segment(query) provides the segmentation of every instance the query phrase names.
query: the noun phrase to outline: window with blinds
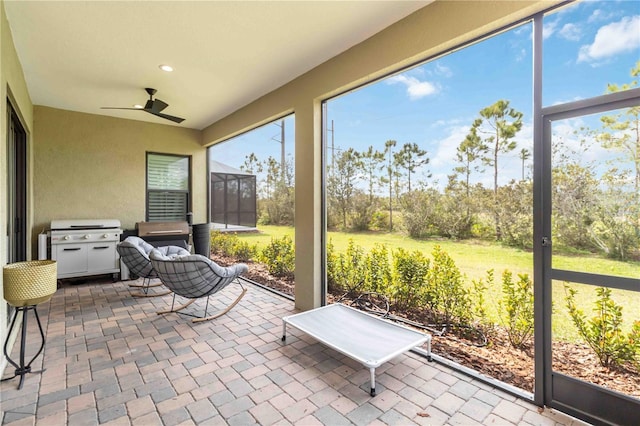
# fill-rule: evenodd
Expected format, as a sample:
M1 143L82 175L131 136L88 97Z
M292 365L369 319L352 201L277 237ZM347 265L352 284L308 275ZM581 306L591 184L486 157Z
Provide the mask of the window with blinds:
M190 158L186 156L181 156L165 154L147 153L147 221L184 221L189 208L190 166Z

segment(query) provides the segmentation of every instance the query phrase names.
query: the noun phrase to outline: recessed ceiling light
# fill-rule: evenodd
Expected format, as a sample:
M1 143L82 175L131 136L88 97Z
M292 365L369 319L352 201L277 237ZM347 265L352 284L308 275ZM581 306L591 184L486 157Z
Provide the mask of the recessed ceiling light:
M145 108L143 106L139 104L136 104L132 106L137 109L141 109Z
M170 66L165 64L158 65L160 69L166 72L171 72L173 71L173 67Z

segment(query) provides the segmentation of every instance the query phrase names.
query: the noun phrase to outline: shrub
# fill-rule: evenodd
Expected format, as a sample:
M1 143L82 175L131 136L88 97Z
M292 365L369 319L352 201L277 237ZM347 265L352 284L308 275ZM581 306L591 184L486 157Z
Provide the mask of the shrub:
M439 235L449 238L460 239L469 238L474 219L473 216L469 215L461 205L461 200L448 192L439 197L437 208L437 212L433 222Z
M471 314L471 304L469 291L465 288L463 278L453 259L439 246L435 246L432 254L433 260L427 273L428 285L428 293L425 300L432 306L434 310L442 315L444 324L450 324L454 318L458 321L465 324L470 322Z
M601 220L593 223L591 229L591 236L601 250L610 258L620 260L627 260L633 257L634 252L640 244L640 236L638 232L637 226L634 226L629 218L619 217L612 215L601 214Z
M477 280L472 280L472 289L471 294L473 318L480 326L484 330L492 328L493 324L489 321L487 316L485 295L488 288L493 287L494 283L494 270L492 268L486 272L486 279L481 278Z
M510 246L526 249L533 248L533 214L532 205L533 201L532 188L532 182L528 181L511 181L510 183L499 188L498 195L498 202L496 206L496 213L499 219L502 242Z
M364 290L365 279L367 267L366 262L366 257L362 247L355 245L353 239L349 239L347 249L345 253L341 253L336 257L334 278L337 289L344 291L349 294L352 294L358 290Z
M427 273L429 269L430 260L423 255L420 251L415 251L411 253L401 248L399 248L393 252L393 282L390 288L389 294L399 310L418 306L421 299L420 294L425 291L427 277Z
M530 339L533 333L534 319L534 303L533 286L532 282L527 274L518 274L518 281L514 283L511 271L505 270L502 276L502 286L503 296L499 304L500 317L503 324L506 329L510 343L515 348L523 348Z
M409 236L413 238L424 238L435 233L434 223L438 220L438 213L437 209L441 196L436 190L416 190L402 196L400 200L403 214L402 217L402 225Z
M334 244L333 246L332 240L329 240L326 245L326 265L327 285L330 292L339 290L338 286L337 271L338 256L335 251Z
M495 237L495 228L494 223L489 220L483 215L479 215L475 220L471 228L471 237L478 238L488 240L493 240Z
M229 233L225 233L218 231L212 231L210 239L211 247L211 251L213 254L227 256L232 256L234 244L235 246L239 240L235 234Z
M295 251L293 242L290 236L285 235L281 238L272 238L270 243L263 249L260 258L261 261L266 264L269 273L275 276L288 276L292 275L295 269Z
M383 294L387 292L392 279L391 267L390 267L388 251L386 245L380 244L376 244L371 250L368 255L366 261L365 290L373 292L381 293Z
M370 225L370 229L375 230L388 230L389 226L389 211L381 211L379 210L374 212L372 216Z
M632 326L632 329L629 335L629 341L630 345L634 348L635 352L635 357L633 361L632 361L637 371L640 372L640 320L635 320Z
M566 301L570 316L580 335L595 353L601 365L606 368L619 367L626 363L634 364L638 368L640 361L640 321L635 321L629 334L625 335L622 331L622 307L616 304L611 298L611 289L601 287L596 289L597 298L593 310L595 314L591 319L587 319L583 311L577 308L575 304L575 296L578 291L565 284Z
M371 201L367 195L359 193L356 193L352 200L352 210L350 228L356 231L364 231L369 229L372 221L373 215L376 210L375 203Z
M247 241L243 241L236 238L235 242L231 248L231 255L239 261L242 262L247 262L253 259L256 255L258 251L256 244L250 245Z

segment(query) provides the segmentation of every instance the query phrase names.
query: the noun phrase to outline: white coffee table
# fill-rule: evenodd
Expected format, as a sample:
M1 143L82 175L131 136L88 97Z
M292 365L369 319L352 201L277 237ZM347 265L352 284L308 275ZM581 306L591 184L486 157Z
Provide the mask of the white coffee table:
M431 336L342 304L336 303L289 316L283 317L283 331L282 342L286 341L286 328L288 324L311 336L323 344L361 363L370 370L371 378L370 395L375 397L375 369L385 362L420 345L427 344L428 360L431 361Z

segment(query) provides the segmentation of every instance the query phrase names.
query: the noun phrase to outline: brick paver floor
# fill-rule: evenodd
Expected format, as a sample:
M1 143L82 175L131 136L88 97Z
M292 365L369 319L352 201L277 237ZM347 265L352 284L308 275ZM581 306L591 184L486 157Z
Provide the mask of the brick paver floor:
M251 285L245 298L225 316L204 323L192 324L189 317L176 314L156 315L156 311L171 303L171 295L152 298L133 298L126 282L95 282L64 284L49 302L41 304L38 309L46 332L46 349L34 363L33 369L46 368L42 374L28 374L22 390L17 391L17 378L0 384L0 416L3 425L188 425L192 424L269 425L423 424L572 425L581 423L552 409L539 410L536 406L413 353L400 356L377 369L378 395L372 398L368 395L369 373L364 367L293 329L289 330L286 344L281 343L282 317L295 312L293 302ZM232 285L211 299L216 310L234 299L237 289ZM38 334L33 320L29 323L28 350L37 350ZM190 306L195 310L204 308L204 299ZM17 360L19 344L15 344L11 357ZM13 374L13 367L8 366L3 377Z

